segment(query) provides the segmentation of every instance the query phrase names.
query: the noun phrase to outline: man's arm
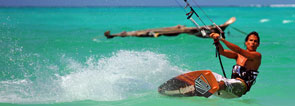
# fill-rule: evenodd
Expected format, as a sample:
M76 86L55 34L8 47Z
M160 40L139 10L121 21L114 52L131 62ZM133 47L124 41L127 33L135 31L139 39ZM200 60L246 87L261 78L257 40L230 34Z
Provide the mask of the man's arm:
M227 56L225 55L230 54L232 55L234 53L235 53L237 57L237 54L240 54L245 57L250 59L261 58L261 54L257 52L250 52L241 48L238 46L222 38L218 40L222 41L229 49L233 50L231 51L229 51L228 49L227 54L223 55L227 57ZM211 35L210 33L210 37L214 39L218 39L220 35L216 33L212 33ZM221 50L220 54L222 52ZM220 43L219 45L221 45Z
M235 59L237 59L237 55L238 57L237 53L234 52L230 50L224 49L222 45L219 43L218 42L219 49L219 53L224 56L228 58Z
M257 52L250 52L241 48L238 46L222 38L219 40L221 41L229 48L233 51L239 54L240 54L245 57L251 59L256 59L261 57L261 54Z

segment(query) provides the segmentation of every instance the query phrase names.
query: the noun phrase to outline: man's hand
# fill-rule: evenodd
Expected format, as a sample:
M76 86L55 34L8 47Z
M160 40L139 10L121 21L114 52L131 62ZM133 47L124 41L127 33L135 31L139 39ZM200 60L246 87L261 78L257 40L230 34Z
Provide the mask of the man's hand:
M214 39L219 39L220 35L217 33L212 33L211 32L210 37Z

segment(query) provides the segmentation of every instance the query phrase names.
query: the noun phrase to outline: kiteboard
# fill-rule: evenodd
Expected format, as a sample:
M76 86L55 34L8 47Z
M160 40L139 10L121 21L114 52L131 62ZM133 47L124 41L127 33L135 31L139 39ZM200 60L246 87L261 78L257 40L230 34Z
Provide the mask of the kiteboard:
M159 86L158 91L161 94L171 96L200 96L207 97L207 98L213 94L219 89L219 85L214 76L212 72L208 70L201 70L199 71L195 71L182 74L171 79Z

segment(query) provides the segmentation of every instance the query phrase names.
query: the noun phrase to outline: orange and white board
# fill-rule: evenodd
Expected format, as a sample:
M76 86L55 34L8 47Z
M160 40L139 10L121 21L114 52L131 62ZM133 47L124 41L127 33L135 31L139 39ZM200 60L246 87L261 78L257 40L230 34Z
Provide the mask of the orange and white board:
M159 86L158 91L160 93L164 95L173 96L200 96L209 97L219 89L219 85L214 76L212 72L208 70L202 70L198 71L195 71L182 74L171 79Z

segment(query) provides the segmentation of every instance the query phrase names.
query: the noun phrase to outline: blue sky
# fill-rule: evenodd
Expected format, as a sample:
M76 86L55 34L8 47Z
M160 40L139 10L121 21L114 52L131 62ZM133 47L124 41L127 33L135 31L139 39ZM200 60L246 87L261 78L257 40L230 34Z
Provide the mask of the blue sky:
M177 3L173 0L0 0L0 6L177 6ZM233 5L238 6L240 5L245 6L255 4L253 5L259 4L263 5L278 4L295 4L295 0L193 0L196 2L200 5L204 5L211 6L209 5L216 6L224 6ZM177 1L182 2L182 0Z

